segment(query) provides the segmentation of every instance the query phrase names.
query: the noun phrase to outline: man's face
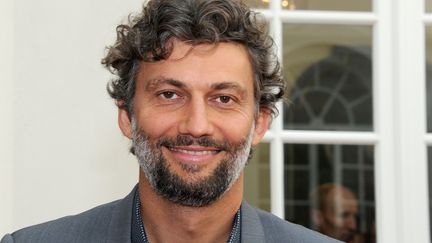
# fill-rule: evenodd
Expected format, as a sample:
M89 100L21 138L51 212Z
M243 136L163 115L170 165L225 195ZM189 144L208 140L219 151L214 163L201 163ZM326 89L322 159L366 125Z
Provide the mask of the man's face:
M137 77L134 104L133 122L129 121L127 114L123 109L119 112L119 124L124 134L132 139L140 165L147 179L155 191L172 202L188 206L204 206L216 200L236 182L248 158L250 147L258 143L267 129L269 120L269 112L256 113L252 69L246 49L241 45L233 43L220 43L216 45L200 45L193 47L182 42L173 40L173 52L168 59L154 63L142 63Z
M347 190L342 188L332 190L329 194L326 199L326 206L321 213L322 218L320 227L320 231L325 234L329 236L349 243L354 242L355 235L357 231L357 226L358 206L357 201L355 197L351 192Z

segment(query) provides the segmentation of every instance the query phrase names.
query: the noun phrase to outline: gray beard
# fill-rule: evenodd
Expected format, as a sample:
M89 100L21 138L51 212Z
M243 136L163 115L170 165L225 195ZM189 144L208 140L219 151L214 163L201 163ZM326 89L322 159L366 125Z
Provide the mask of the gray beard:
M194 138L190 136L177 136L177 138L162 138L158 140L153 144L149 141L148 136L139 129L134 118L132 118L132 128L133 132L132 145L139 164L150 185L162 197L172 202L183 206L200 207L206 206L214 202L227 192L237 180L249 160L251 152L251 145L254 129L254 125L245 139L236 144L219 143L209 138ZM193 178L193 174L201 170L200 165L191 165L181 164L181 168L189 174L187 180L172 172L161 150L163 146L170 145L189 145L192 144L199 144L202 146L214 146L223 148L221 152L228 154L221 160L219 164L210 175L202 178Z

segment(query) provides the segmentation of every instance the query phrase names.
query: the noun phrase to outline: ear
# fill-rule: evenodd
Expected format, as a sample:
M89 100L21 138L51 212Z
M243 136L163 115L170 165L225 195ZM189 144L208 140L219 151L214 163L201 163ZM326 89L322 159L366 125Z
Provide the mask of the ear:
M120 108L118 110L118 123L119 127L122 132L124 136L128 137L130 140L132 137L132 127L130 118L128 113L126 109Z
M254 136L252 142L252 146L254 146L258 144L261 140L264 135L268 129L271 117L271 114L269 110L265 109L260 109L258 116L255 121L255 125Z

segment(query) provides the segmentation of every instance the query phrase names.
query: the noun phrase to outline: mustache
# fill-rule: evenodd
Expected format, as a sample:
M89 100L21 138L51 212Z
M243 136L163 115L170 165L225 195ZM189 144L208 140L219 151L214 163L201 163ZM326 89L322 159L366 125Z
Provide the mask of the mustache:
M156 145L158 148L163 147L187 146L193 145L197 145L205 147L211 147L216 148L219 150L230 151L234 146L227 142L221 141L219 141L207 136L196 138L192 136L188 135L177 135L176 137L172 138L166 137L159 139L159 140Z

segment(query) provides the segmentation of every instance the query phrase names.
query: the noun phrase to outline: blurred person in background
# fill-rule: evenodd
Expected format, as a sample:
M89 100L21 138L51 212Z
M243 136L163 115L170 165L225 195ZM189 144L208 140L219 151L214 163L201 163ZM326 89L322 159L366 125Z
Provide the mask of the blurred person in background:
M318 231L333 238L349 243L357 243L361 242L357 233L358 229L358 202L354 193L346 187L335 184L322 184L311 193L311 201L313 205L311 213L312 221Z

